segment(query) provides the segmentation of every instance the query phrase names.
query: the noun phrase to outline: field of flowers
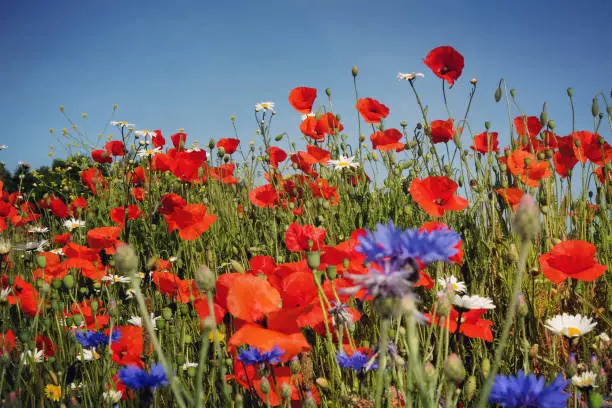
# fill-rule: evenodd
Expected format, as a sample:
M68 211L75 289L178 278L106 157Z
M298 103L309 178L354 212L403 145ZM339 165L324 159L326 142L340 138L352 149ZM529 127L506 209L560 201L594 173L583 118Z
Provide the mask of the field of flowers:
M99 149L69 156L65 165L52 168L53 180L33 172L37 190L0 188L0 398L2 406L243 407L600 407L609 405L611 294L609 268L612 263L612 146L603 138L612 128L612 108L602 92L592 100L593 129L557 129L544 104L542 112L523 112L503 79L490 97L509 111L506 130L469 124L469 109L478 84L474 78L464 115L458 118L430 118L417 88L423 73L398 74L415 96L421 115L420 123L386 124L389 108L379 100L358 95L358 68L352 69L357 112L333 112L331 91L299 86L287 95L292 108L303 114L298 141L270 131L276 113L272 101L254 105L260 143L241 143L238 134L197 147L183 131L165 137L160 130L140 130L128 122L112 121L117 133ZM462 75L464 59L454 48L446 46L429 51L423 62L442 82L443 96ZM344 135L342 121L357 117L360 135ZM80 138L76 125L64 136L69 144ZM511 143L500 147L500 131Z

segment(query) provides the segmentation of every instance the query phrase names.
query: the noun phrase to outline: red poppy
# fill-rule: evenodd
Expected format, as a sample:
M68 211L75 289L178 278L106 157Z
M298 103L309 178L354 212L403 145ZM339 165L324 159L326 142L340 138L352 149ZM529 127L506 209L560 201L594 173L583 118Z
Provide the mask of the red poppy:
M317 118L313 115L307 115L303 120L300 125L300 131L305 135L309 136L315 140L320 141L324 140L325 136L323 133L317 132L316 128L317 126Z
M52 212L56 217L61 218L66 218L70 216L70 212L69 207L65 204L63 200L57 197L53 197L50 202L50 208Z
M431 137L433 143L446 143L452 139L454 135L453 122L452 118L445 121L441 120L436 120L432 121L430 125L431 129Z
M145 182L147 178L147 176L145 172L145 170L142 166L138 166L128 173L128 182L133 185L139 185Z
M447 328L451 333L455 333L459 325L459 332L470 338L478 338L490 342L494 339L491 330L492 321L481 319L481 316L488 310L484 309L476 309L470 310L461 314L461 321L459 321L459 314L457 310L452 307L447 322L446 317L441 317L437 315L433 318L433 323L439 326ZM430 314L425 314L426 318L431 322L432 318Z
M533 116L521 116L514 118L514 125L516 129L517 133L520 137L528 136L530 138L535 138L540 132L542 128L542 124L538 118Z
M183 207L176 209L171 213L165 216L166 223L168 224L168 232L170 233L175 230L179 230L179 237L184 240L193 240L198 238L203 233L208 230L211 225L216 221L216 216L213 214L207 214L207 207L202 204L188 204Z
M552 171L549 168L549 163L546 161L541 161L539 162L532 162L527 166L526 166L524 174L519 176L520 180L527 185L534 188L538 186L541 180L549 177L552 175Z
M313 166L318 163L318 160L307 152L299 151L295 154L291 154L291 161L302 171L306 174L311 175L309 176L317 177L318 173L314 170Z
M422 180L417 178L413 180L410 188L410 192L413 198L421 207L427 213L435 217L441 217L447 211L460 211L467 208L470 203L464 198L454 195L458 187L457 183L445 176L431 176Z
M93 150L91 154L93 160L98 163L103 164L108 163L112 163L113 160L108 151L106 150L98 149L100 150Z
M200 320L204 320L211 315L208 302L207 295L203 294L200 298L196 299L193 304L194 308L199 316ZM217 323L221 322L226 312L225 309L215 302L213 302L214 318Z
M102 174L100 170L93 167L81 172L81 180L87 185L94 195L97 195L98 188L104 188L108 185Z
M585 281L592 281L596 279L600 276L607 270L607 266L600 264L595 260L596 246L590 243L579 240L568 240L555 245L550 252L539 256L539 261L543 274L551 281L558 284L569 278Z
M270 164L271 167L278 168L278 164L283 161L287 158L287 153L282 149L275 146L271 146L266 150L269 156Z
M265 208L271 208L275 207L278 203L279 198L277 192L272 184L267 184L262 186L255 188L249 192L249 199L252 204L258 207Z
M322 178L318 178L313 181L309 183L309 184L313 198L322 197L320 198L325 198L330 205L334 206L338 205L339 201L338 186L330 186L328 181Z
M141 358L144 350L143 338L143 330L141 327L130 325L124 325L116 328L119 332L119 337L113 336L111 347L112 360L116 363L122 366L135 365L141 368L144 368L144 363ZM148 355L152 350L146 350ZM111 333L107 333L109 336Z
M286 352L281 357L281 361L285 362L298 355L299 353L311 350L311 348L303 334L299 332L291 334L287 334L272 330L266 329L257 325L247 323L234 333L228 342L228 348L231 350L246 344L258 348L262 351L270 351L276 346Z
M464 57L452 47L448 46L440 46L430 51L424 60L424 63L433 71L435 75L444 80L452 87L454 83L461 75L464 65Z
M402 133L398 130L393 128L389 128L384 131L378 131L371 135L370 137L372 144L373 149L376 149L384 152L392 150L399 152L404 149L404 144L400 142L402 137Z
M234 278L232 282L227 295L227 310L234 316L246 322L255 322L260 320L270 312L278 310L281 306L281 297L278 291L270 285L266 279L247 274L242 274Z
M53 238L53 242L61 246L65 246L66 245L70 242L71 237L71 233L66 233L57 235Z
M228 185L239 184L239 179L235 178L233 174L235 169L235 163L224 163L217 167L209 168L209 172L212 179L221 181L223 183Z
M321 115L317 121L315 128L315 134L320 135L329 135L333 134L337 132L341 132L344 128L342 124L340 124L339 119L333 114L328 112Z
M315 158L317 162L317 163L324 164L328 163L331 158L330 152L329 151L314 145L308 144L306 147L308 154Z
M178 151L180 151L184 149L184 147L186 140L187 135L183 132L179 132L172 135L171 134L171 138L174 148Z
M87 236L87 242L90 248L95 249L110 248L115 246L118 242L118 238L121 233L121 227L100 227L88 231Z
M172 213L175 209L184 207L186 204L186 200L176 194L172 193L165 193L161 198L161 205L158 209L159 213L166 215Z
M35 280L41 278L47 283L51 283L54 278L62 279L69 273L69 269L61 268L59 267L60 263L59 255L49 252L42 252L37 256L44 257L46 262L44 268L38 268L33 271L33 277Z
M216 146L219 148L223 147L224 150L226 154L232 154L236 151L240 141L239 139L231 138L223 138L218 141Z
M44 353L45 358L52 357L55 355L55 347L51 339L47 335L43 334L39 334L36 338L36 350L43 350L43 355Z
M32 284L27 282L18 276L14 276L15 281L12 286L12 292L7 297L9 304L17 304L24 313L31 317L35 316L38 309L39 301L39 294ZM0 283L3 288L8 287L8 276L4 275Z
M141 202L144 200L145 196L145 189L141 187L135 187L130 190L130 192L131 196L137 201Z
M154 148L161 148L165 146L166 141L162 134L162 130L155 130L154 132L154 136L152 136L152 143Z
M172 149L168 154L170 158L170 169L175 176L181 180L193 183L201 183L205 181L207 176L206 152L204 150L182 151ZM158 154L153 157L162 156Z
M317 91L315 88L305 87L297 87L292 90L289 95L289 102L294 109L299 112L304 114L308 114L312 111L312 107L317 95Z
M182 303L188 303L193 298L198 298L202 296L193 280L183 280L173 273L165 271L156 271L152 273L152 280L160 292Z
M389 113L389 108L376 100L371 98L362 98L357 101L356 107L359 112L363 118L367 123L379 123L383 119L387 117Z
M604 171L605 171L607 175L608 183L612 183L612 171L606 168L603 165L598 167L594 170L594 173L597 177L601 184L605 184L606 180L605 181Z
M111 220L117 224L122 227L124 226L126 214L125 207L118 207L110 210L110 216ZM127 207L128 211L127 212L127 220L135 220L139 218L143 211L139 209L137 205L132 204Z
M517 188L501 188L501 189L494 190L503 198L505 202L511 206L513 210L515 210L523 195L524 195L523 191Z
M312 225L306 225L302 226L295 222L288 227L285 236L285 243L288 249L293 252L306 251L316 251L323 248L323 242L326 236L326 230L321 228L317 228Z
M575 155L573 145L573 141L571 136L557 137L558 147L559 151L556 151L553 157L553 161L556 171L562 178L566 178L575 165L577 164L578 160Z
M485 154L489 152L499 152L498 141L498 132L484 132L475 136L473 142L472 149L481 153Z
M125 153L125 147L123 142L118 140L114 140L116 141L110 141L105 144L105 148L107 152L113 156L123 156Z
M72 214L78 216L83 210L87 208L87 202L85 198L83 197L78 197L70 203L70 207Z
M6 333L0 333L0 356L5 355L12 351L15 345L16 336L12 330L8 329Z

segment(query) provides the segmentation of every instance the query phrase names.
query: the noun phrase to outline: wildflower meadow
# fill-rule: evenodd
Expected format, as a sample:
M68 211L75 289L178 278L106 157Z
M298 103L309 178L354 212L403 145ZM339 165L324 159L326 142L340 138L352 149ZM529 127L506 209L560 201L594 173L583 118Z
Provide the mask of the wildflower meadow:
M612 305L609 268L612 263L612 105L603 91L592 98L592 129L575 129L575 110L572 89L566 89L572 128L558 129L545 104L540 112L522 111L518 92L501 78L496 89L479 89L477 79L465 79L463 55L450 45L423 52L423 73L399 73L397 82L416 103L420 117L417 123L390 123L384 95L361 95L359 68L347 69L347 80L354 83L355 111L335 112L332 90L299 83L287 93L288 100L253 104L256 139L244 136L232 116L234 136L199 144L184 131L150 130L119 119L117 106L113 107L112 136L92 141L62 106L69 128L56 135L71 151L43 173L22 162L12 182L0 183L0 402L5 407L496 407L610 407L610 329ZM474 98L485 98L507 114L507 124L471 123L470 110ZM432 96L419 93L420 82L439 81L448 117L431 117L427 110ZM283 103L304 115L293 130L275 128L276 107ZM459 79L472 84L463 106L448 106L447 95ZM345 134L343 123L355 121L359 134Z

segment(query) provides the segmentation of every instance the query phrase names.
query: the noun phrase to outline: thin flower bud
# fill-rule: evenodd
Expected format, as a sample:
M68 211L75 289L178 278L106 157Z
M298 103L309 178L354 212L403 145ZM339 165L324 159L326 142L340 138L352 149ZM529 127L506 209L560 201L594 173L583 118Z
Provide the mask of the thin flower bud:
M115 264L118 270L123 274L127 276L131 274L135 274L137 270L138 266L138 257L133 249L130 245L121 245L117 247L115 257Z

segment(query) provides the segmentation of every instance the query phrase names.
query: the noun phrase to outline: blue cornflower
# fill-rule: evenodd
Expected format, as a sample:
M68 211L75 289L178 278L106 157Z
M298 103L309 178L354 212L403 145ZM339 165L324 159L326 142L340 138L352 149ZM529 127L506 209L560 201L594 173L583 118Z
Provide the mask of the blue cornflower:
M562 392L569 382L560 375L552 382L545 386L545 377L538 377L532 374L526 376L522 370L515 376L506 376L500 375L496 376L491 394L489 396L489 402L498 404L507 408L554 408L565 406L565 402L569 397L569 393Z
M354 351L349 357L344 350L343 350L336 353L338 364L341 368L350 369L357 372L365 372L371 370L376 370L378 366L375 358L371 358L359 351Z
M101 332L91 331L76 331L75 336L76 340L85 348L97 347L99 345L108 343L110 337Z
M168 381L164 370L162 364L152 364L148 374L145 370L133 365L123 368L118 371L119 379L128 387L132 389L150 388L153 389L161 385L167 385Z
M458 251L456 246L461 239L460 235L456 232L451 230L437 229L429 232L416 229L408 229L402 234L401 238L405 253L411 257L417 259L423 263L428 264L437 261L444 261L449 262L449 258L455 255Z
M258 348L249 346L248 348L240 351L237 359L245 365L266 364L270 364L279 363L281 360L281 358L286 352L276 345L272 350L265 352L261 352Z

